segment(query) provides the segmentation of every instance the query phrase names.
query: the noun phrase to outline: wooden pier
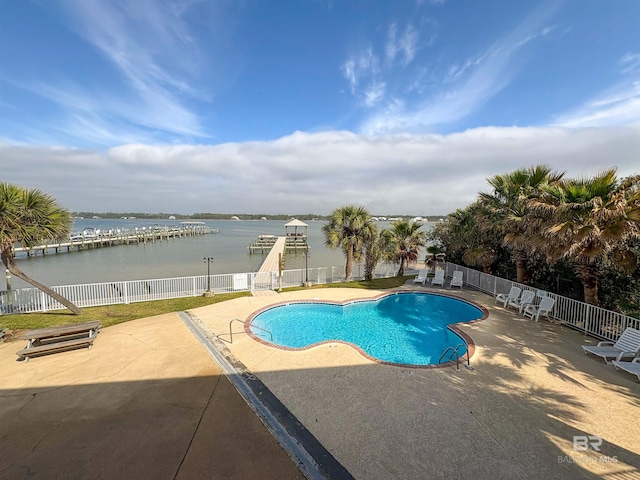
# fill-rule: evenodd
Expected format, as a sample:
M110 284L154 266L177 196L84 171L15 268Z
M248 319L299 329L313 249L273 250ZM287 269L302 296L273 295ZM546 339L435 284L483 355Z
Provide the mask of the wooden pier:
M270 289L273 285L273 272L280 272L282 267L281 262L284 257L286 241L286 237L281 236L276 238L267 256L255 276L255 286Z
M298 250L307 251L309 247L307 241L307 225L299 220L293 220L285 225L285 237L264 234L258 235L257 239L252 244L248 246L249 253L262 253L269 252L280 238L285 238L284 251Z
M44 255L52 253L79 251L90 248L145 243L153 243L174 238L181 238L204 234L219 233L219 229L200 225L152 228L117 231L110 230L89 236L81 235L76 235L66 242L55 243L31 247L14 247L13 252L14 257L20 253L26 253L29 257L39 254Z

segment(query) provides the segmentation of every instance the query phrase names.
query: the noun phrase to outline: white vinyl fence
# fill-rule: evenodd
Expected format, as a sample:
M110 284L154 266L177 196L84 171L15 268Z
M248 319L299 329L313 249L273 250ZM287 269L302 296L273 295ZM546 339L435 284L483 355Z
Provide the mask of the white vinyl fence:
M495 297L498 293L507 293L513 285L525 289L534 290L537 294L535 303L539 303L541 296L548 296L555 299L555 304L550 316L555 320L592 336L612 341L616 341L627 327L640 329L640 319L628 316L579 301L541 290L509 280L484 273L476 270L451 263L446 263L446 275L450 277L455 270L463 271L463 278L466 285Z
M221 274L159 279L108 282L79 285L70 285L51 287L57 292L79 307L88 307L117 304L122 304L202 295L208 288L215 293L220 293L261 290L271 290L302 285L306 281L316 284L341 282L345 280L344 266L333 266L283 271L282 284L277 272ZM67 308L36 288L25 288L7 291L0 291L0 314L43 312ZM398 265L391 263L378 265L375 271L375 278L387 278L395 275ZM364 276L364 265L356 264L353 269L352 280L362 280Z

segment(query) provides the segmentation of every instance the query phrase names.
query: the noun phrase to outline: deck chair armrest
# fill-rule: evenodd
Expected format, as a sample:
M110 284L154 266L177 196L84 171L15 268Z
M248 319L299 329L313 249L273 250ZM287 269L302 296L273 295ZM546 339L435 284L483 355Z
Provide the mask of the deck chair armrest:
M602 341L597 344L598 347L603 346L613 346L614 344L613 342L607 341Z
M633 363L640 363L640 357L637 357L635 358L630 362Z
M631 357L631 358L635 357L635 352L620 352L615 360L620 361L624 358L626 358Z

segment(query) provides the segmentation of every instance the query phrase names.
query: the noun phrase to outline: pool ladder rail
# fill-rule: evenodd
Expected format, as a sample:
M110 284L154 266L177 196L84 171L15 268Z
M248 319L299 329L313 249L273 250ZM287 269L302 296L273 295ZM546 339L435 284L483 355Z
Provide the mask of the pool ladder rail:
M229 323L229 336L230 338L229 343L233 343L233 335L232 326L233 322L238 322L244 324L242 325L246 325L246 322L241 320L237 318L233 318ZM269 334L270 338L270 339L273 343L273 337L272 332L264 328L260 327L256 325L251 325L251 328L257 329L265 332Z
M454 347L447 347L441 355L438 361L438 364L442 363L443 358L448 354L445 361L452 361L454 355L455 355L456 365L456 371L460 371L459 364L460 366L460 354L457 350L461 347L466 347L465 343L461 343ZM467 362L465 366L468 370L473 370L473 368L470 364L469 354L467 356Z

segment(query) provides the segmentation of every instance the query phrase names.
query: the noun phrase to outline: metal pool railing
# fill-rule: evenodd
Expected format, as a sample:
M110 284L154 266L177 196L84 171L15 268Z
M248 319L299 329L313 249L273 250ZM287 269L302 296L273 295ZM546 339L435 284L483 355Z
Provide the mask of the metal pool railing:
M632 317L583 302L538 289L506 279L488 274L452 263L447 263L445 267L446 276L452 276L453 271L459 270L463 271L463 278L465 285L495 297L498 293L507 293L513 285L525 290L535 290L537 304L544 295L555 299L554 308L550 314L550 318L566 325L584 332L584 334L612 341L616 341L627 327L640 329L640 319Z

